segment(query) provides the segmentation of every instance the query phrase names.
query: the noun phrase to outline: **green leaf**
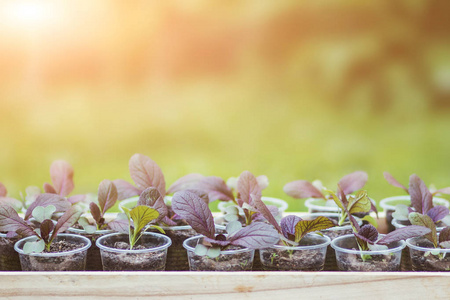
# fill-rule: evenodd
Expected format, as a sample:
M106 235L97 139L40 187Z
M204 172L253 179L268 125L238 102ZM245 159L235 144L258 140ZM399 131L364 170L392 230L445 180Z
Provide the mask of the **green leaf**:
M348 202L348 210L350 214L361 213L366 213L370 211L371 207L371 202L368 196L366 191L361 191L355 196L350 196Z
M194 253L199 256L203 256L207 254L208 250L208 248L202 244L197 244L197 246L195 248Z
M206 255L210 258L215 258L219 256L220 254L220 247L212 247L214 248L209 248Z
M150 225L150 228L153 228L157 229L160 233L165 234L165 232L163 228L157 225Z
M25 254L36 253L41 253L45 248L45 242L42 240L38 240L40 241L30 242L26 242L24 245L23 250Z
M376 220L377 219L375 219L371 216L369 215L364 216L361 220L364 221L366 221L370 224L374 226L376 228L378 228L378 224Z
M159 213L154 209L147 206L144 206L140 205L142 206L137 206L130 211L129 213L130 217L133 221L134 227L135 232L137 233L141 231L147 224L156 219L159 215Z
M295 242L299 243L301 239L308 233L323 230L332 227L336 226L335 225L331 220L323 216L320 216L315 219L311 220L302 220L298 222L295 226Z
M97 230L97 226L93 225L91 225L86 217L80 217L78 221L78 222L83 228L86 233L91 234L95 233Z
M324 190L332 196L332 198L338 207L343 211L344 211L344 209L343 205L341 201L338 197L333 191L329 190Z
M234 221L229 223L228 223L226 227L226 230L229 235L231 235L236 232L240 230L242 228L242 224L238 221Z
M433 243L434 247L437 248L438 244L438 240L436 227L434 223L430 217L426 215L423 215L417 212L413 212L409 214L409 219L412 225L416 225L423 226L428 228L432 231L431 232L423 236Z
M45 207L40 206L36 207L32 212L32 216L40 223L41 223L46 219L51 219L52 214L56 211L56 207L53 205L49 205Z
M392 217L399 221L407 221L409 213L408 206L407 206L403 204L398 204L397 206L396 204L395 210L392 214Z

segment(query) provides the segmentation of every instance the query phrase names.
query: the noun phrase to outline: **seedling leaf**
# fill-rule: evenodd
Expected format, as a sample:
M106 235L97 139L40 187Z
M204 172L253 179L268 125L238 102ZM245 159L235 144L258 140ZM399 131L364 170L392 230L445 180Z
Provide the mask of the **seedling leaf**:
M261 188L258 184L256 177L252 173L248 171L243 171L239 177L237 185L238 198L237 199L238 204L242 207L244 203L251 205L253 205L251 195L254 195L255 198L261 198Z
M302 220L299 216L289 215L281 219L280 226L281 227L283 236L291 240L295 240L295 227L298 222Z
M423 181L415 174L410 176L409 193L411 197L411 203L417 213L426 214L433 206L432 199L432 195Z
M49 241L51 243L58 233L63 232L75 224L78 220L82 213L83 212L79 211L76 207L70 207L58 220L55 226L54 227L51 237Z
M168 209L164 201L163 195L161 195L157 188L151 187L149 187L144 190L141 194L137 203L137 205L143 205L148 206L158 211L159 215L156 221L157 222L163 219L168 213Z
M207 204L197 195L191 192L187 191L182 191L174 194L172 201L172 208L176 214L180 216L196 231L200 234L202 234L210 238L214 238L215 234L214 218Z
M325 197L322 192L318 189L311 183L305 180L298 180L286 184L283 188L283 191L288 195L294 198L302 199L303 198L321 198L325 199Z
M0 205L0 231L8 232L13 231L17 232L20 236L26 236L37 235L34 231L18 214L11 206L7 205Z
M302 220L298 222L295 226L295 239L294 241L298 243L305 235L309 233L326 229L332 227L336 226L335 225L331 220L323 216L320 216L312 220Z
M169 188L167 191L168 196L169 195L179 191L187 190L188 189L195 189L200 181L206 177L202 175L197 173L193 173L184 176L175 181Z
M405 240L412 237L423 236L427 234L431 233L431 229L426 227L415 225L411 225L409 226L403 227L389 233L383 237L378 241L377 240L377 244L383 245L387 245L393 242L399 241L401 240Z
M30 242L26 242L22 250L23 250L25 254L35 253L39 253L43 252L45 248L45 244L44 240L38 240L40 241Z
M140 154L134 154L131 158L129 162L129 168L131 177L136 185L139 189L144 190L149 187L155 187L159 191L161 195L165 195L165 180L162 171L158 165L152 160L148 157L144 155Z
M61 160L58 160L53 162L50 168L50 174L51 178L54 188L59 195L63 197L67 196L71 193L74 188L74 184L73 179L74 171L71 165L65 161Z
M118 199L118 201L129 198L131 197L140 195L141 191L141 190L134 186L130 183L124 180L120 179L117 179L113 181L113 182L116 187L118 195L117 201Z
M234 201L234 196L232 190L230 189L222 178L214 176L208 176L210 177L205 177L201 180L200 180L196 186L196 190L197 189L207 192L209 197L209 201L212 202L216 200L229 201Z
M53 205L49 205L45 207L41 206L36 207L33 211L32 214L32 216L40 223L41 223L46 219L51 219L52 215L56 210L56 207Z
M39 206L46 207L53 204L56 209L55 212L63 212L67 210L71 205L66 199L62 197L55 194L43 193L45 194L39 194L36 199L28 208L25 214L25 218L24 219L26 220L30 218L34 209Z
M366 183L368 179L368 176L366 172L362 171L357 171L346 175L339 180L338 184L346 195L347 195L352 193L363 188Z
M116 187L112 181L108 180L104 180L100 183L98 191L98 199L99 207L101 210L101 217L105 214L107 210L114 206L117 200L118 196L117 190Z
M254 249L258 249L265 248L275 245L279 240L279 235L277 231L270 225L266 223L260 222L255 222L243 228L230 237L228 238L231 244L249 248Z
M130 216L133 221L133 224L135 232L139 233L144 227L152 221L158 218L159 214L156 210L147 206L140 205L133 208L130 212Z
M413 212L409 214L409 219L412 225L417 225L426 227L430 229L432 231L429 233L424 235L425 238L432 242L435 247L437 247L438 240L437 239L437 234L436 227L433 221L429 216L420 214L421 213Z
M385 178L388 182L390 184L393 186L401 188L406 191L407 194L409 194L409 192L408 188L407 188L395 179L390 173L386 172L383 173L383 174Z

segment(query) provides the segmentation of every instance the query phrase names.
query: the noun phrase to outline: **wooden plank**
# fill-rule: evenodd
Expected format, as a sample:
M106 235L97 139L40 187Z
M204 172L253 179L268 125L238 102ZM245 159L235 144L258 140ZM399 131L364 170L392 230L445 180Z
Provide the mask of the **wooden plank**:
M450 273L377 272L369 273L347 272L195 272L0 272L0 295L9 299L23 299L31 297L35 299L76 298L90 299L94 298L117 299L129 298L150 299L225 299L239 298L264 300L283 297L294 298L306 297L310 299L392 299L396 298L429 299L449 299L450 291Z

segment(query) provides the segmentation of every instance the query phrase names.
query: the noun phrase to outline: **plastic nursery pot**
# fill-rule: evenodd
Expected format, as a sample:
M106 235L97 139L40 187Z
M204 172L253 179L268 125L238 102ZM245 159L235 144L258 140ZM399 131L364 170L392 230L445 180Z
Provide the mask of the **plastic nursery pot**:
M121 246L129 247L129 234L115 233L105 235L97 239L96 244L100 251L104 271L162 271L165 269L167 254L167 250L172 243L169 237L162 234L150 232L145 232L141 237L138 242L132 250L126 249L121 249Z
M307 234L300 242L299 246L286 246L278 245L268 248L259 250L261 262L264 270L289 271L320 271L324 269L327 247L331 243L331 239L326 236L322 236L315 234Z
M410 238L405 241L409 249L410 258L411 258L412 271L450 271L450 249L434 248L433 244L424 237L417 237L413 238Z
M215 258L210 258L206 256L200 256L195 254L194 251L197 244L202 241L203 237L202 235L192 237L184 241L183 246L187 251L190 271L251 271L255 252L255 250L236 246L237 249L221 251L219 256Z
M69 234L59 234L52 243L52 245L63 242L80 245L78 249L63 252L49 253L35 253L25 254L22 249L26 242L37 241L38 237L32 236L19 240L14 246L15 251L19 253L21 267L23 271L81 271L85 270L87 251L91 245L91 241L87 238L79 235Z
M98 230L91 234L82 229L73 228L69 228L67 231L71 233L84 236L91 240L92 246L87 250L86 268L84 268L88 271L99 271L103 270L101 258L100 251L96 244L96 241L99 237L115 232L111 230Z
M344 225L334 227L321 231L322 234L328 237L332 240L338 237L350 234L353 232L352 227L349 223ZM336 262L335 251L328 244L326 255L324 270L329 271L334 271L339 269ZM339 213L312 213L302 216L301 215L302 219L309 220L315 219L319 216L324 216L334 220L334 221L338 222L339 218ZM362 222L359 218L355 217L355 218L361 226Z
M339 208L333 200L329 200L314 198L309 198L305 200L305 205L308 209L309 214L310 213L318 213L322 212L327 213L335 213L339 212Z
M386 217L386 221L388 228L388 232L395 230L395 228L392 224L392 218L393 220L392 214L395 210L396 205L401 204L403 204L409 206L411 203L410 196L408 195L404 195L406 196L401 196L389 197L381 200L379 204L383 209L385 213ZM433 197L433 204L436 205L442 205L446 207L449 207L449 201L445 199L437 197Z
M335 238L331 243L331 247L335 250L337 263L339 270L344 271L396 271L400 270L400 267L402 251L406 246L405 241L400 241L389 244L387 250L371 251L363 251L359 250L356 239L353 234Z
M18 238L7 238L5 233L0 233L0 271L20 271L21 269L20 261L18 253L14 249L14 245L18 240Z

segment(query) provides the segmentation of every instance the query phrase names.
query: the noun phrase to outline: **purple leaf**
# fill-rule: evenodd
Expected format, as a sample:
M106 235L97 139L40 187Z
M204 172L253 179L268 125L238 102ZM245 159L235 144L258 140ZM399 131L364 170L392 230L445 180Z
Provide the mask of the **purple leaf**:
M448 227L443 228L440 233L439 236L439 243L446 242L446 241L450 241L450 226L446 226Z
M426 213L433 221L435 223L442 219L450 213L449 209L447 207L438 205L438 206L433 207Z
M57 234L66 230L77 222L82 213L83 212L79 211L76 207L70 207L58 220L53 230L52 235L50 240L52 241L57 235Z
M67 198L67 199L71 204L75 204L83 201L86 199L86 195L82 194L78 195L74 195Z
M0 197L6 197L7 195L7 190L5 186L0 182Z
M270 225L266 223L260 222L255 222L243 228L235 233L235 234L228 238L231 244L253 249L260 249L269 247L275 245L279 240L279 235L277 231Z
M131 158L129 162L129 168L131 177L136 185L139 189L143 190L149 187L153 187L157 188L161 195L166 195L165 184L165 180L162 171L158 165L152 160L148 157L144 155L140 154L134 154Z
M92 216L96 222L98 224L103 215L102 214L100 209L96 203L92 202L91 202L89 206L90 210Z
M410 176L409 193L411 197L411 203L415 210L415 211L420 213L425 214L433 207L432 199L432 195L425 184L417 175L414 174Z
M388 183L392 185L393 186L401 188L406 191L407 194L409 194L409 192L408 188L407 188L395 179L390 173L386 172L383 173L385 179L389 182Z
M200 197L206 204L209 204L209 197L207 192L197 189L187 189L186 191L192 192L193 193Z
M54 187L48 183L44 183L43 187L44 191L44 193L57 194L58 194Z
M74 184L73 179L74 171L71 165L65 161L61 160L58 160L53 162L50 168L50 174L53 185L56 191L60 196L65 197L71 193L74 188Z
M214 219L212 214L207 204L199 197L195 194L191 192L187 191L182 191L174 194L172 201L172 210L179 215L198 233L210 238L215 238L215 230Z
M100 184L98 190L98 199L99 207L101 210L101 217L105 214L107 210L114 206L117 200L118 196L117 190L113 182L109 180L103 180Z
M289 215L281 219L280 225L281 227L283 236L289 239L291 239L289 237L290 235L295 237L295 227L298 222L302 220L300 217L292 215Z
M164 223L169 226L176 226L177 224L177 223L168 217L167 216L163 218L162 221Z
M50 234L54 227L53 221L49 219L45 219L40 225L40 234L42 238L45 242L48 242L49 240Z
M208 176L210 177L205 177L201 180L200 180L196 186L196 189L202 190L208 193L209 201L212 202L216 200L229 201L234 201L234 196L232 190L227 186L225 182L222 178L213 176Z
M203 241L211 244L212 245L218 245L216 246L224 247L230 245L231 242L228 240L221 240L213 239L208 237L204 237Z
M282 233L282 230L280 226L272 214L262 200L260 195L258 196L251 194L250 197L251 202L258 212L262 214L267 221L274 226L276 230L280 233Z
M149 187L142 192L137 203L138 207L140 205L150 206L149 207L153 208L158 211L159 215L156 220L156 222L158 222L164 218L168 213L168 209L164 201L163 197L157 189L153 187Z
M409 226L403 227L389 233L380 239L377 243L378 244L383 245L387 245L393 242L404 240L414 237L422 236L430 233L432 231L428 228L423 226L415 225L411 225Z
M193 173L184 176L175 181L169 188L167 191L167 194L172 194L176 192L185 190L190 189L195 189L200 181L206 177L202 175L197 173Z
M237 184L237 190L238 194L237 201L241 208L245 202L250 205L253 205L251 195L254 195L254 199L261 199L261 189L258 183L256 177L252 173L248 171L243 171L239 177Z
M115 220L108 222L108 227L113 230L122 233L129 233L129 221L126 219L122 219L116 218Z
M118 195L118 201L130 198L130 197L139 196L142 191L134 186L130 183L124 180L120 179L117 179L113 181L113 182L116 187Z
M56 194L53 194L45 193L43 194L39 194L36 199L28 208L25 214L25 220L28 220L32 214L32 212L35 208L39 206L46 207L50 205L54 205L56 209L55 213L56 212L62 212L67 210L71 205L66 199Z
M358 171L345 175L338 183L345 195L346 194L347 195L352 193L363 188L363 187L366 183L368 179L368 176L366 172L362 171Z
M445 187L447 188L444 188L437 190L433 193L433 195L442 194L450 194L450 187Z
M373 244L378 238L378 232L376 228L372 225L370 224L368 224L363 226L357 231L359 232L354 232L354 235L365 242Z
M321 198L325 199L325 197L321 192L320 190L316 188L313 184L305 180L298 180L286 184L283 188L283 191L288 195L294 198L302 199L303 198Z
M11 206L7 205L0 205L0 231L6 232L13 231L18 233L19 235L24 236L37 235L34 231L18 214Z
M279 210L277 206L271 205L267 205L266 204L267 208L271 214L272 215L275 217L279 215ZM265 221L267 220L261 213L257 212L252 215L252 220L255 221Z

